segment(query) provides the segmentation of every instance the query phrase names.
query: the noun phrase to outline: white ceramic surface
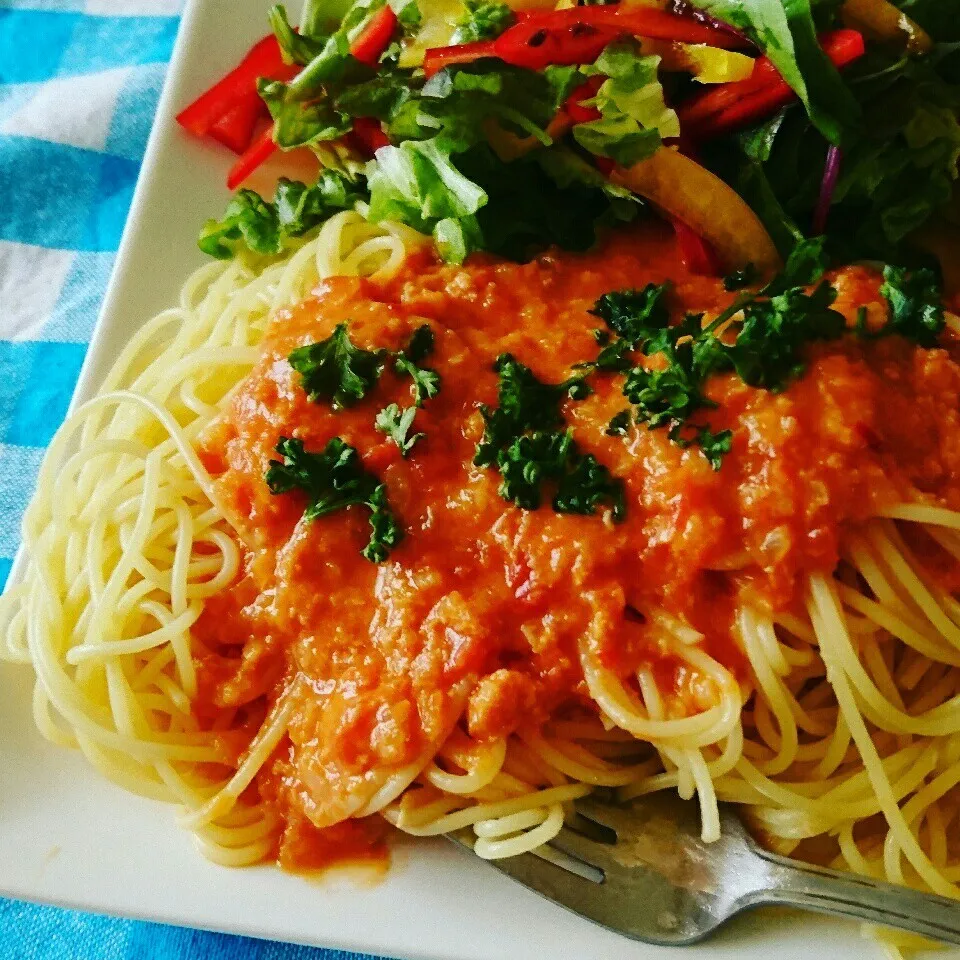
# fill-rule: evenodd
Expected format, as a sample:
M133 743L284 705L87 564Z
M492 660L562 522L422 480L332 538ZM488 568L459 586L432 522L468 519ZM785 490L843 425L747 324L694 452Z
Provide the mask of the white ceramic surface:
M436 960L740 960L807 960L811 957L880 960L880 948L861 939L853 925L773 910L738 920L709 944L676 952L632 942L555 907L443 840L401 844L386 879L376 884L359 884L342 878L313 883L268 867L232 871L203 861L188 835L175 827L173 809L129 795L101 779L75 754L50 746L35 732L30 713L31 672L24 667L0 666L0 894L100 912L396 957ZM173 302L185 276L202 261L194 240L202 219L220 213L228 197L222 182L228 163L226 152L188 140L172 123L176 110L235 64L252 41L266 32L267 0L192 0L187 9L104 310L80 380L75 403L90 396L124 342L145 318Z

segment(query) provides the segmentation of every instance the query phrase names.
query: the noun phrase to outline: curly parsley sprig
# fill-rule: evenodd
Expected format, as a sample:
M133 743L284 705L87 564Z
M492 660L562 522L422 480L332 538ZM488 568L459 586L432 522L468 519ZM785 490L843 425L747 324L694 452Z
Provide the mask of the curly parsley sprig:
M390 552L403 538L403 531L389 505L386 485L365 469L355 448L338 437L332 438L320 453L307 451L301 439L281 437L274 450L282 456L282 460L271 460L265 478L271 493L277 495L298 489L307 495L308 501L303 517L308 521L354 506L366 506L370 511L371 536L362 551L364 557L376 564L386 560Z
M558 384L542 383L529 368L509 354L502 354L494 365L498 375L498 407L481 407L485 425L483 438L477 446L474 461L477 466L497 466L502 478L500 495L524 509L533 510L540 506L547 490L552 491L551 504L556 512L592 515L599 506L611 506L614 520L621 521L625 514L624 484L591 454L583 453L564 424L559 408L562 398L582 399L593 392L581 374Z
M706 327L701 314L688 314L678 324L670 324L666 301L667 285L649 285L642 290L622 290L603 295L591 312L602 319L617 339L604 330L596 334L602 351L591 365L596 370L626 373L622 391L633 406L633 419L651 429L668 427L670 440L682 447L699 446L714 469L719 469L733 442L730 430L715 432L707 425L693 422L699 413L717 407L704 393L710 376L731 371L750 386L779 393L804 372L806 348L813 342L835 340L848 331L844 316L832 308L838 293L823 277L827 267L823 237L798 244L780 274L757 291L744 291ZM927 349L936 346L945 323L939 288L931 270L908 271L887 265L881 292L889 307L888 321L877 333L869 333L861 321L854 332L865 338L898 334ZM630 414L624 410L609 421L608 435L626 435ZM661 358L658 367L632 363L631 354L638 350L645 356ZM727 289L740 289L751 280L749 270L726 281Z

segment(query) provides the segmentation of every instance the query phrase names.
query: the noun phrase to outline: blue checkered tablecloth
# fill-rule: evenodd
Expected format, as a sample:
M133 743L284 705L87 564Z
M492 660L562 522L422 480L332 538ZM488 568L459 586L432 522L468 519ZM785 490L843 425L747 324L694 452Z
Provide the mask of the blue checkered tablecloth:
M116 253L178 25L181 0L0 0L0 587L6 581L18 544L21 517L32 490L44 449L64 417L98 313ZM0 960L349 960L358 956L89 915L0 899Z

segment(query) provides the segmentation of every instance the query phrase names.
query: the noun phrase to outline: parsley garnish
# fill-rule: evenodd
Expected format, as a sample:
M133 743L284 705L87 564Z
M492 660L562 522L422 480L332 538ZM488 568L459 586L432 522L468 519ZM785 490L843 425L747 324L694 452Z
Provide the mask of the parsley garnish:
M542 504L544 484L553 486L552 507L559 513L593 514L598 506L605 504L612 506L614 520L622 520L625 514L624 485L591 455L580 451L570 431L564 429L559 404L565 393L573 399L583 399L591 390L582 377L573 377L559 384L546 384L538 380L531 370L508 354L499 356L495 368L499 375L498 408L481 407L485 423L484 435L477 447L474 463L479 466L497 466L503 478L499 493L506 499L525 509L536 509Z
M651 429L669 427L669 438L680 446L698 445L714 469L719 469L724 455L731 449L731 431L713 432L708 426L691 423L697 413L717 406L704 393L705 383L711 375L733 369L746 384L780 392L804 369L802 350L810 341L836 339L846 330L843 316L830 308L837 293L826 281L808 294L804 287L820 278L826 267L822 238L797 245L783 271L760 291L744 293L705 328L702 314L689 314L679 323L671 326L665 301L666 287L650 285L641 291L628 290L605 294L593 309L621 339L603 347L594 365L599 370L628 370L622 392L634 406L635 420ZM640 364L630 369L629 351L639 348L647 356L659 355L665 363L652 369ZM608 434L626 433L622 413L608 426ZM719 338L717 334L732 325L737 337L732 343ZM749 271L742 271L727 288L751 281Z
M887 265L884 269L884 281L880 291L889 305L890 310L888 323L882 332L899 334L923 347L930 348L937 346L938 337L944 328L945 322L939 287L935 276L930 269L918 269L911 273L901 268Z
M312 402L329 401L335 410L350 406L362 399L376 384L383 370L385 350L370 351L356 346L350 338L346 323L340 323L333 334L325 340L298 348L289 354L290 365L302 376L302 385Z
M424 437L425 433L419 433L409 436L409 432L413 424L417 409L415 406L402 409L395 403L391 403L379 412L375 421L376 428L389 436L396 444L400 451L401 455L405 458L419 439Z
M623 290L605 294L598 299L590 313L603 319L609 328L634 347L643 341L651 338L669 323L669 312L666 301L668 284L649 284L642 290Z
M741 379L749 385L779 392L804 371L805 363L802 354L806 345L815 340L831 340L839 338L846 329L845 317L830 308L836 297L836 290L824 281L809 295L801 288L794 288L771 298L759 298L744 306L744 318L736 342L723 350Z
M614 416L609 422L605 432L609 436L625 436L629 429L631 422L631 411L628 409L622 411Z
M498 451L526 432L539 430L552 431L564 424L557 407L564 394L576 389L582 383L583 377L571 378L559 384L546 384L537 379L531 370L509 354L501 354L493 367L499 375L498 394L498 407L492 410L484 405L481 409L486 425L483 439L477 448L474 463L479 466L490 466L495 464Z
M732 430L714 432L707 426L700 427L692 437L685 437L682 426L678 425L671 429L669 436L672 441L682 448L695 444L700 447L704 455L714 470L719 470L722 465L723 456L730 452L732 444Z
M413 380L415 403L417 407L422 407L426 400L435 396L440 391L440 376L434 369L418 366L422 361L434 351L434 333L428 325L423 324L414 332L406 349L397 354L395 360L395 371L399 374L406 374Z
M271 492L276 495L299 489L306 493L309 501L303 516L308 521L351 506L366 506L370 511L371 536L361 554L375 564L383 562L403 537L403 531L388 504L386 486L363 467L356 449L338 437L332 438L320 454L306 451L301 439L281 437L274 449L283 457L282 461L272 460L264 478Z

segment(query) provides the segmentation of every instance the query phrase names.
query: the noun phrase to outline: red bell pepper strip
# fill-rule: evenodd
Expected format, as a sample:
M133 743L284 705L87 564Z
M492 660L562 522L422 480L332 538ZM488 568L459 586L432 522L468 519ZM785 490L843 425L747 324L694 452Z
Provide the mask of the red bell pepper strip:
M177 122L186 130L200 138L211 132L212 127L241 101L255 91L258 78L264 77L272 79L289 80L299 71L298 67L285 64L275 36L271 34L254 45L239 65L177 115Z
M357 60L369 66L375 66L382 54L389 44L398 23L398 18L389 4L385 4L381 9L376 12L350 46L350 53Z
M609 177L615 168L617 163L611 158L600 156L593 156L593 162L596 167L604 176Z
M629 35L726 48L740 48L744 43L737 35L662 10L614 4L602 7L577 7L556 11L517 14L517 23L505 31L495 40L430 49L425 55L424 70L428 78L445 66L470 62L485 57L497 57L516 66L539 69L551 64L568 65L593 62L607 44L620 37Z
M756 123L797 99L794 91L779 76L764 83L756 83L755 74L749 80L727 86L736 87L728 106L726 99L723 106L716 110L718 100L714 97L711 104L715 109L708 113L703 108L701 97L680 107L677 112L683 129L701 139L720 136ZM841 29L822 35L820 39L823 50L836 67L842 68L862 56L865 51L863 36L855 30ZM768 68L763 67L761 75L768 76Z
M269 114L266 106L259 96L254 92L240 100L212 125L209 131L209 135L235 153L240 154L248 148L252 140L258 119Z
M270 124L253 142L234 164L228 174L227 185L229 189L234 190L244 182L252 173L275 153L278 148L273 139L273 124Z
M602 51L626 32L622 26L595 25L578 20L561 25L546 27L537 24L535 16L508 29L493 42L495 54L507 63L520 67L536 70L542 69L549 65L571 65L591 63L597 59Z
M598 119L602 116L600 112L595 106L584 106L582 101L589 100L595 96L606 78L601 76L594 76L576 88L569 96L563 104L562 109L575 124L590 122Z
M363 153L370 157L379 149L384 146L390 145L390 140L383 130L380 122L373 117L358 117L353 119L352 138Z
M677 108L682 125L700 122L735 104L743 98L770 84L782 80L779 73L767 56L760 56L754 62L753 71L750 77L741 81L718 84L696 95Z
M694 230L683 221L675 217L669 217L674 230L682 263L693 274L705 276L720 276L723 272L720 260L710 244Z
M619 30L622 34L731 49L738 49L745 44L739 36L660 9L619 3L603 6L579 7L518 15L518 24L501 34L501 39L518 28L534 26L545 29L569 28L577 23L598 27L609 27Z
M493 41L482 41L429 49L425 53L423 67L425 75L428 79L442 69L450 65L469 63L479 59L496 57Z

